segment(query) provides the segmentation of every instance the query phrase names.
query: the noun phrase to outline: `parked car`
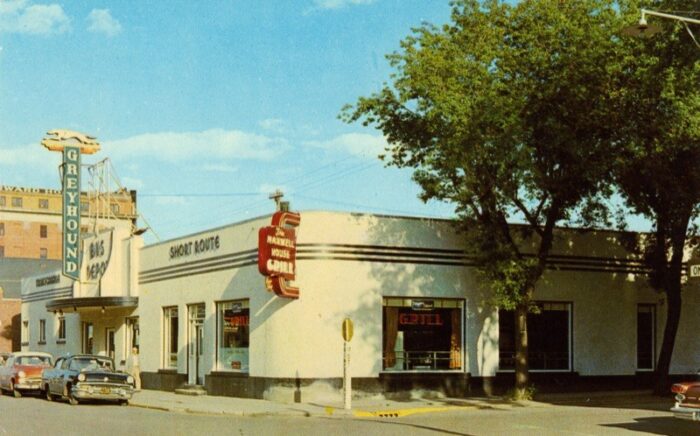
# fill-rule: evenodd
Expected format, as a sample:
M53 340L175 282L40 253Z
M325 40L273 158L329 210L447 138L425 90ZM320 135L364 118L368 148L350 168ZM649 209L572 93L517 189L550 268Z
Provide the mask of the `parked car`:
M52 357L50 354L41 352L16 352L10 354L6 359L5 364L0 367L0 390L10 392L16 397L21 397L23 393L34 392L40 392L42 388L41 378L43 370L51 367L52 361Z
M700 381L690 381L673 384L671 390L675 394L675 398L676 401L674 406L671 410L676 418L686 419L696 421L700 421Z
M83 400L95 400L114 401L126 406L133 395L134 385L134 380L131 375L115 370L114 362L110 357L95 355L69 355L57 359L54 367L44 370L42 378L42 384L47 400L52 401L56 396L68 400L71 405L76 405Z

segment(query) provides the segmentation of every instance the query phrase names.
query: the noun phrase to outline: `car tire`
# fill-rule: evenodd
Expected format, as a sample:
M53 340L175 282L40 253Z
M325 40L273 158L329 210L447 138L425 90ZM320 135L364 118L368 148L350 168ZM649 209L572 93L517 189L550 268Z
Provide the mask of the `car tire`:
M75 406L79 404L79 400L71 393L68 397L68 401L71 406Z
M20 398L22 397L22 393L16 389L14 385L11 381L10 386L10 390L13 394L15 398Z
M127 406L129 405L129 401L127 400L121 400L120 402L119 400L119 405L122 406Z
M48 385L45 388L45 396L46 400L52 402L54 398L52 394L50 392Z

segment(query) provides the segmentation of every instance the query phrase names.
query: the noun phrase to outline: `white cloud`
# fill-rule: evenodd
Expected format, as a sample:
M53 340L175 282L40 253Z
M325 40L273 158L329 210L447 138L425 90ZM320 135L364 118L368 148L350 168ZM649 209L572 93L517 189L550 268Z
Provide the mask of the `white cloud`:
M0 166L19 167L38 169L44 170L53 168L55 170L58 163L60 163L60 153L55 153L56 159L50 159L50 153L38 143L12 148L4 147L0 148Z
M384 151L387 146L387 140L382 136L356 133L344 134L327 141L306 141L305 145L324 149L340 151L354 155L373 159L378 157Z
M150 158L163 161L174 162L196 160L200 162L213 161L224 159L233 160L266 160L273 159L288 148L288 142L282 138L276 138L234 130L212 129L200 132L164 132L143 134L120 140L112 141L105 141L103 145L103 152L114 159L131 160L142 158Z
M2 0L0 3L0 33L22 33L40 35L60 34L70 30L70 20L60 5L56 4L43 5L43 4L32 5L25 0Z
M371 4L376 0L314 0L315 8L322 9L338 9L351 5Z
M121 177L121 182L124 187L128 189L132 189L141 190L144 186L143 180L129 177Z
M111 12L107 9L93 9L88 16L87 19L89 23L88 31L95 33L101 33L107 36L112 37L118 34L122 31L122 27L119 21L112 17Z
M260 121L259 124L263 129L275 132L280 133L286 130L286 123L280 119L273 118Z
M238 171L238 167L233 166L224 164L208 164L202 166L202 170L209 172L214 172L233 173Z

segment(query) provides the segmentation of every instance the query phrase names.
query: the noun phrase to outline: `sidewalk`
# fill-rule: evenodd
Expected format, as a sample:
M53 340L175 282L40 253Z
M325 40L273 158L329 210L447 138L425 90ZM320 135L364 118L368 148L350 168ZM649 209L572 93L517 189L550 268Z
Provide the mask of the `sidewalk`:
M507 410L516 407L553 407L567 405L611 406L622 405L630 406L652 402L664 402L664 408L666 400L652 396L649 390L562 393L537 395L534 401L511 402L497 397L414 399L400 401L374 397L353 399L351 410L344 410L342 401L330 401L322 403L298 403L290 404L264 400L204 395L198 396L182 395L171 392L151 390L143 390L134 394L130 406L167 411L201 414L208 414L242 416L296 416L303 417L318 416L331 417L384 418L391 417L398 418L415 414L434 413L462 410L494 409Z
M505 408L513 407L513 403L506 402L498 398L480 398L458 399L445 398L435 399L418 399L406 401L396 401L379 398L366 398L353 400L351 410L344 410L342 401L338 402L330 401L324 404L308 403L287 404L263 400L203 395L199 396L180 395L170 392L151 390L144 390L135 393L130 403L131 406L158 410L191 413L242 416L293 416L308 417L312 416L373 418L378 417L399 417L423 413L433 413L468 409Z

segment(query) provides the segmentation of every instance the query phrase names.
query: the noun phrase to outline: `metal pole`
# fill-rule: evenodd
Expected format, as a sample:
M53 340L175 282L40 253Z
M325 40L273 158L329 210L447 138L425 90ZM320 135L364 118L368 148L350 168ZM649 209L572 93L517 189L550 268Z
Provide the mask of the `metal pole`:
M654 11L645 9L641 9L641 16L642 20L645 20L645 15L657 16L659 17L672 19L684 22L696 24L700 24L700 20L681 16L664 13Z
M350 346L348 341L344 341L344 366L343 370L344 388L344 410L351 410L351 393L352 389L351 384L351 380L349 367L350 359Z

